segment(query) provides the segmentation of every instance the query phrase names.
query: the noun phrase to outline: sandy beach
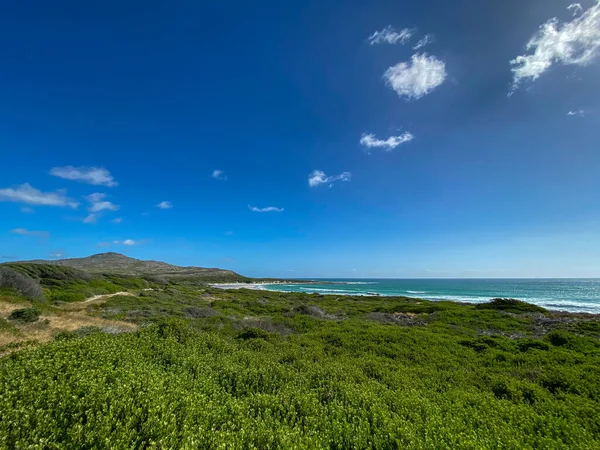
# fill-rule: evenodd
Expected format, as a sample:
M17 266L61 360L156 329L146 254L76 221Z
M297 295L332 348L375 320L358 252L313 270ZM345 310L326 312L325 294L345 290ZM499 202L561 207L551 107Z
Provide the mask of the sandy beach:
M272 283L217 283L215 284L210 284L211 287L222 289L246 289L259 290L264 289L263 286Z

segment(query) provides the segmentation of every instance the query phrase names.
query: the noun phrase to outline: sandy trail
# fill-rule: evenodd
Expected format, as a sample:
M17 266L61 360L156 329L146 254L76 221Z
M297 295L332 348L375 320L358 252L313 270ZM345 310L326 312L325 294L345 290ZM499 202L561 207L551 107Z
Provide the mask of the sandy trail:
M39 321L31 323L12 323L16 329L16 333L8 331L0 332L0 357L13 351L11 348L1 349L4 345L26 341L37 342L47 342L53 339L56 334L67 331L74 331L83 327L97 327L108 333L117 333L135 331L138 325L128 322L101 318L87 315L84 309L91 304L99 304L117 295L132 296L137 295L130 292L119 292L111 294L95 295L84 301L63 305L53 313L42 315ZM7 318L14 309L33 307L31 303L6 303L0 301L0 318Z
M91 304L95 304L102 303L108 299L115 296L134 296L136 295L130 292L122 291L124 292L119 292L110 294L106 294L96 295L89 298L84 301L71 303L62 306L62 309L67 310L77 310L84 309Z

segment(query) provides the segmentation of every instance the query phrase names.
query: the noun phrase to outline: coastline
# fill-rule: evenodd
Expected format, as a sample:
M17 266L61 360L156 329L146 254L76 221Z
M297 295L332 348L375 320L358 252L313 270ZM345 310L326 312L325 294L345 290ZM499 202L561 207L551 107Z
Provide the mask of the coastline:
M435 301L445 301L476 304L487 302L494 298L514 298L555 311L565 311L573 313L600 314L600 280L564 280L560 279L544 280L481 280L477 279L455 280L371 280L367 279L359 281L333 280L277 280L259 279L249 283L212 283L211 287L223 289L242 289L272 291L285 293L294 292L309 294L319 294L323 296L348 296L380 298L385 297L401 297Z
M262 286L273 283L212 283L208 286L220 289L230 289L235 290L240 289L263 290L265 289Z

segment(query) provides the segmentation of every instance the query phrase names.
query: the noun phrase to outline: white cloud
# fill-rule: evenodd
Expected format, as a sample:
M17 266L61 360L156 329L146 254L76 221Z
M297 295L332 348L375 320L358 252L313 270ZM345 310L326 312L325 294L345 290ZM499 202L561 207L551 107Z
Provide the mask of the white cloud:
M585 117L585 111L582 109L574 111L570 111L566 114L569 116Z
M283 212L284 210L283 208L279 208L272 206L261 208L255 207L248 205L249 209L254 212Z
M391 136L384 140L375 138L377 137L373 134L366 134L366 133L361 136L360 143L362 145L368 149L375 148L382 148L389 152L404 143L410 142L414 139L414 135L409 132L405 132L398 136Z
M419 40L413 48L415 50L417 50L430 44L434 42L434 37L432 34L428 34L423 37L423 38Z
M567 7L567 10L571 11L572 9L573 13L573 17L574 17L583 12L583 7L578 3L573 3Z
M85 197L85 199L90 203L90 207L88 209L90 212L95 213L105 210L115 211L119 209L119 206L112 203L112 202L104 200L106 198L106 194L100 193L94 193Z
M225 172L222 170L215 169L212 173L212 177L218 180L222 180L223 181L227 180L227 176Z
M439 86L445 81L447 74L444 62L438 59L434 56L429 56L426 54L414 54L409 62L403 62L388 68L384 74L384 78L387 84L401 97L409 99L418 99L428 94L434 89Z
M126 239L126 240L119 241L121 240L114 240L112 243L116 245L119 245L132 246L138 245L142 242L138 241L135 241L131 239Z
M156 205L156 206L161 209L171 209L173 206L171 202L167 201L163 201Z
M18 228L11 230L11 233L17 234L19 235L35 237L44 238L48 238L50 235L50 233L46 231L37 231L29 230L25 228Z
M93 213L91 214L90 214L86 217L83 219L83 223L89 224L93 224L97 223L98 215Z
M121 218L115 218L110 221L110 222L114 224L119 224L121 223L123 219Z
M327 176L324 171L319 170L315 170L308 176L308 183L310 187L316 187L323 184L330 184L330 188L335 182L340 181L350 181L351 177L351 172L344 172L338 175L334 176Z
M117 186L118 184L108 170L100 167L90 167L82 166L80 167L68 166L62 167L55 167L51 169L50 174L65 179L78 181L94 185L101 185L111 187Z
M21 212L27 214L31 214L35 213L35 210L33 208L24 206L25 207L21 207L20 210Z
M49 255L50 259L51 258L57 259L64 258L65 254L63 251L59 250L58 251L52 252Z
M411 39L415 31L407 28L403 29L398 32L391 26L388 26L383 29L379 31L374 32L367 40L371 45L387 43L388 44L405 44Z
M68 206L72 208L77 208L79 204L66 196L66 190L60 190L53 192L44 193L34 188L27 183L11 188L0 189L0 201L9 201L29 204L33 205L54 206L59 206L61 207Z
M600 1L577 17L573 18L570 22L561 23L557 18L553 18L543 24L525 46L529 54L521 55L510 61L514 77L511 93L525 80L535 81L554 64L586 66L592 63L600 53Z

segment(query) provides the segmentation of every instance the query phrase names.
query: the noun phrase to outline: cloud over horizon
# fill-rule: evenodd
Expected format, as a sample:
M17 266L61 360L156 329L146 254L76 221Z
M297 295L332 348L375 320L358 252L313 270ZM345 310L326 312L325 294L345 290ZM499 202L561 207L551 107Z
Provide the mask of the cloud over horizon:
M110 242L106 241L100 242L95 247L102 248L110 247L114 245L135 246L140 245L145 241L138 241L131 239L127 239L123 240L114 240Z
M414 135L409 132L405 132L398 136L391 136L384 140L375 138L377 137L373 134L369 134L365 133L361 136L360 143L363 146L368 149L378 148L382 148L387 152L391 151L400 145L411 141L414 139Z
M109 171L101 167L92 167L82 166L78 167L72 166L65 166L61 167L55 167L50 170L50 174L57 177L69 180L77 181L94 185L100 185L109 187L113 187L118 185Z
M319 186L323 184L329 184L330 188L337 181L347 182L351 180L351 172L344 172L338 175L332 176L327 176L324 171L319 170L315 170L308 176L308 183L310 187L315 187Z
M444 82L447 75L445 63L434 56L429 56L424 53L412 55L410 62L402 62L388 68L384 74L384 79L387 85L393 89L400 97L410 100L416 100L428 94Z
M126 239L121 241L117 240L114 240L112 244L121 245L131 246L138 245L142 242L130 239Z
M66 190L58 190L54 192L42 192L34 188L28 183L24 183L24 184L9 188L0 189L0 201L8 201L27 204L45 206L53 206L77 208L79 204L66 196Z
M513 73L513 82L511 93L515 91L524 80L535 81L555 64L566 65L572 65L584 67L594 62L600 54L600 2L597 3L577 17L581 4L570 4L569 9L575 9L574 18L569 22L561 22L555 17L545 22L526 44L527 53L519 56L509 62Z

